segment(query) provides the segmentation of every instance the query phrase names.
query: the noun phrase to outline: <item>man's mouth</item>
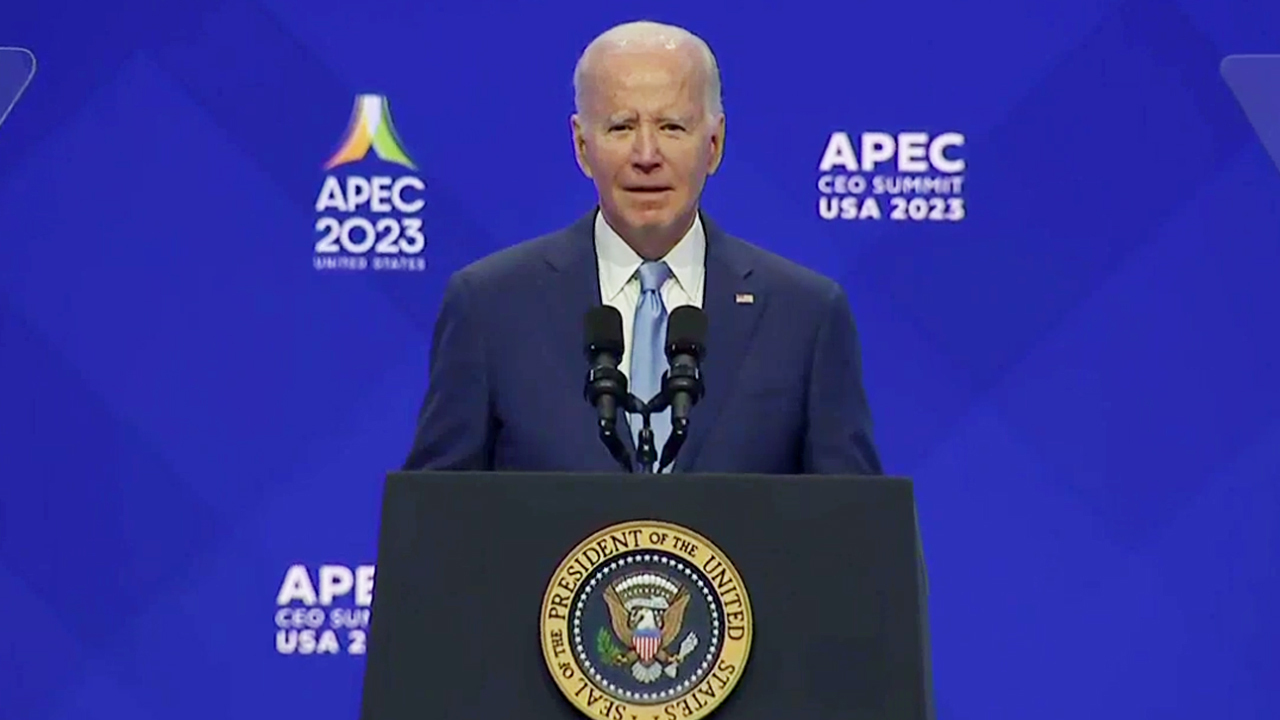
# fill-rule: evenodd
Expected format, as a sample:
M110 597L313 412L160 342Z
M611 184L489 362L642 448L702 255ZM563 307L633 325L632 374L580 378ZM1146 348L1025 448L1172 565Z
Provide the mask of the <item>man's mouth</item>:
M654 194L666 192L672 189L670 186L647 185L643 186L629 186L625 188L626 191L631 192L645 194Z

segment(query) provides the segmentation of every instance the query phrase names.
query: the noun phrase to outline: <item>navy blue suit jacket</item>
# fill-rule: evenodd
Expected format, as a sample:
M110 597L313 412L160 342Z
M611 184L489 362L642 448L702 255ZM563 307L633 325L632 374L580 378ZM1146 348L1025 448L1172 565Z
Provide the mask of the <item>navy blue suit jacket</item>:
M594 210L568 228L500 251L456 272L448 281L432 341L429 384L405 470L618 471L618 466L596 434L596 411L582 396L588 367L583 348L583 315L601 304L593 231ZM846 295L836 282L723 232L703 214L707 245L703 307L708 317L707 353L702 365L707 394L691 411L689 436L672 472L795 474L882 474L863 386L858 339ZM620 412L619 430L634 457L630 428Z

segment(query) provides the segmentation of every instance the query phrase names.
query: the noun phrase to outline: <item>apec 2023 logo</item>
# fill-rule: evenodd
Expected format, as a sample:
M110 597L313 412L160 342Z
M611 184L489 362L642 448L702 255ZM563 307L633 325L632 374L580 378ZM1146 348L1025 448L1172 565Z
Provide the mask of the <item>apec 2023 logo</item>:
M366 652L376 568L373 564L355 566L324 564L313 570L305 564L294 564L287 569L277 593L274 618L276 630L275 647L278 654L313 656L336 655L362 655Z
M957 132L946 132L935 135L923 132L863 132L854 140L847 131L831 132L818 165L818 215L825 220L889 220L915 222L958 222L966 217L963 189L966 161L960 154L966 136Z
M313 266L319 271L422 271L426 269L424 224L423 218L425 182L416 174L417 168L394 128L387 98L381 95L365 94L357 96L346 134L339 148L323 167L331 173L325 177L315 203L316 215ZM397 175L373 174L367 170L366 158L371 150L384 167L395 168ZM331 172L339 168L362 170L341 176Z

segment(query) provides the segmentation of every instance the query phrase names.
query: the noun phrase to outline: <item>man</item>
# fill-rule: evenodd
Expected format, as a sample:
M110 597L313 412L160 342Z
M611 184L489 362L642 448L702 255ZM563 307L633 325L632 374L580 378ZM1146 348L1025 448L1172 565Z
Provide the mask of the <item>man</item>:
M666 361L661 348L667 314L681 304L703 307L710 324L702 368L707 394L691 411L689 435L672 472L882 474L861 379L860 350L846 295L835 282L725 233L698 209L705 178L716 171L724 152L725 124L717 63L706 43L683 29L642 21L615 27L594 40L582 55L574 75L576 113L570 118L577 163L598 189L599 206L564 230L502 250L455 273L448 282L433 338L429 384L406 469L557 471L614 471L619 467L597 435L596 410L584 400L583 314L603 303L617 307L624 320L625 353L621 365L635 394L646 399L657 389ZM634 457L639 420L623 416L618 427ZM659 453L669 433L669 413L652 419Z

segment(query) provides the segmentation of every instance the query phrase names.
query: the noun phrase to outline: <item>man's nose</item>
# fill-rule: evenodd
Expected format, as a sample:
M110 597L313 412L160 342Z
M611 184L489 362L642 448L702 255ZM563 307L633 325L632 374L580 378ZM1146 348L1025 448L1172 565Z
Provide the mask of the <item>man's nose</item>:
M640 171L649 172L660 166L662 162L662 157L658 141L652 130L643 129L636 134L632 152L632 162Z

